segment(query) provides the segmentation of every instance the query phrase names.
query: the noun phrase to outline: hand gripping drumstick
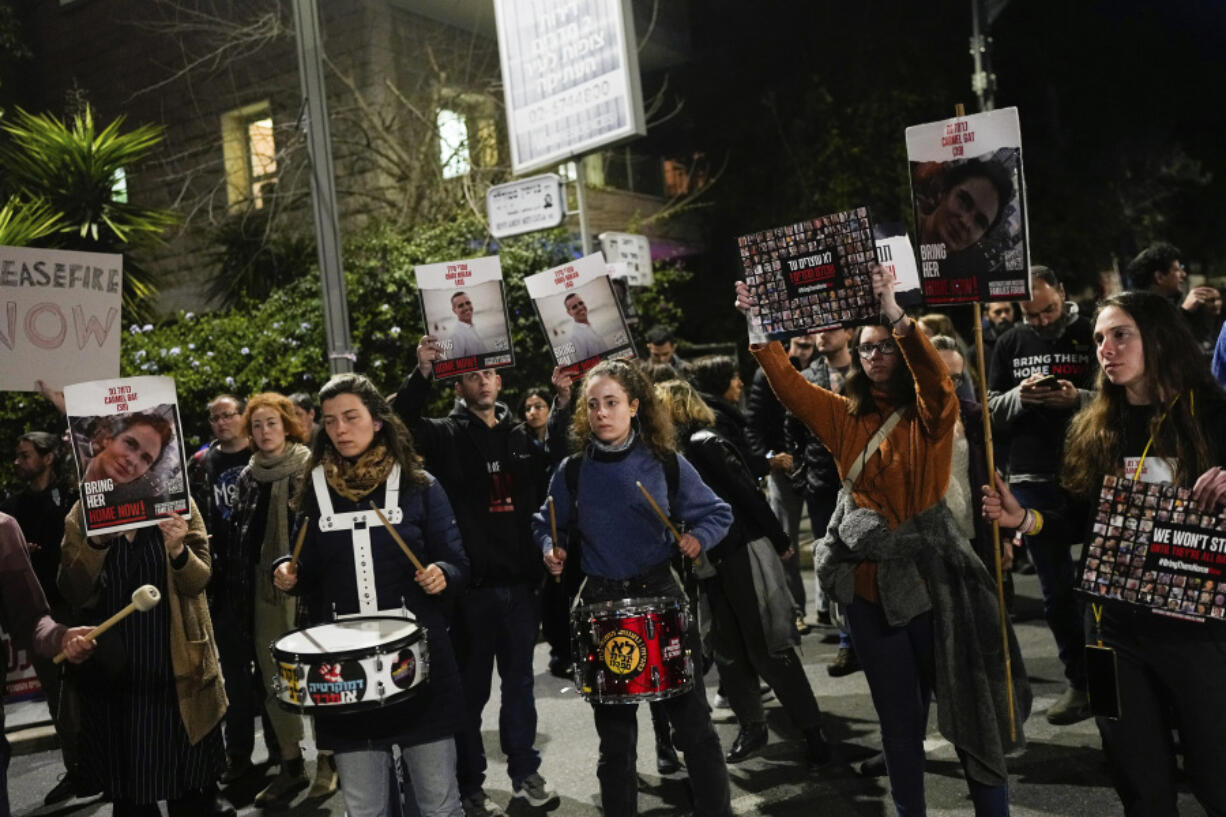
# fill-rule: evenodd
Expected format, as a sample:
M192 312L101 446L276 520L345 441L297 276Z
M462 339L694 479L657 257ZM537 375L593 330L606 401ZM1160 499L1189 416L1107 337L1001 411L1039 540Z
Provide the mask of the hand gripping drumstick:
M159 603L161 596L157 588L152 585L143 585L132 592L131 603L89 632L85 637L89 640L94 641L101 635L135 611L147 612ZM62 663L66 658L66 654L62 651L52 659L55 664Z
M547 495L547 501L549 510L553 548L552 548L555 561L557 558L557 533L556 518L554 500L552 495ZM562 578L560 574L554 576L555 583L560 583Z
M636 481L637 486L657 514L674 536L679 545L681 539L681 535L674 526L671 521L641 482ZM702 565L700 556L692 558L693 564L697 567Z
M418 571L424 571L425 568L382 512L375 502L371 500L370 505L393 538L415 566Z
M303 522L296 540L290 563L288 569L292 572L297 569L300 553L303 546L309 523L309 517L304 517Z

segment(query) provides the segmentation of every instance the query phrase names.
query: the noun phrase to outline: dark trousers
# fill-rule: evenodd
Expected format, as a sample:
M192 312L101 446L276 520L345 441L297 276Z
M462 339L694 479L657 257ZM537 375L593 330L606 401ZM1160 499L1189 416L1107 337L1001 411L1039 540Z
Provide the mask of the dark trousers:
M820 710L796 652L791 648L772 654L767 652L747 547L743 547L717 565L717 576L704 582L712 614L712 636L715 658L724 691L741 727L762 724L765 720L758 683L759 674L767 682L797 727L803 731L818 728L820 724Z
M922 614L901 627L890 627L879 605L856 598L845 613L857 654L864 671L881 725L883 749L893 797L898 817L922 817L926 812L924 788L924 742L935 673L933 621L931 613ZM977 817L1008 817L1008 790L1006 785L990 786L966 777Z
M244 628L232 615L223 612L219 609L215 615L215 632L220 666L224 677L226 694L230 703L224 717L224 728L227 756L242 760L250 759L254 746L254 720L263 709L264 696L261 684L257 695L258 674L255 661L255 648L267 649L267 645L255 645L249 626ZM269 729L264 734L272 734Z
M573 663L570 627L570 605L577 590L581 577L577 559L572 556L565 564L561 582L555 581L553 577L547 577L541 591L541 634L550 647L551 662L561 666Z
M481 714L490 696L492 672L496 663L501 682L499 732L501 749L508 759L508 775L515 784L537 772L540 765L540 754L534 747L537 723L534 695L533 653L539 622L539 602L533 585L518 584L507 586L476 587L468 589L460 603L453 637L462 681L466 711L465 727L457 735L457 773L461 797L469 796L483 787L487 765L481 733Z
M731 817L730 789L723 751L711 720L701 673L701 657L695 620L692 615L688 641L695 664L694 687L688 692L661 702L676 737L675 745L684 755L693 795L695 814L699 817ZM599 755L597 770L603 812L610 817L635 817L637 813L637 704L592 704L599 740ZM617 599L659 596L682 598L684 594L665 565L642 577L624 581L590 579L583 591L583 604Z
M1150 612L1107 609L1104 614L1103 643L1116 648L1121 712L1119 720L1096 719L1116 787L1128 817L1173 817L1177 815L1175 757L1170 728L1178 730L1186 775L1194 795L1210 816L1226 816L1226 627L1215 621L1199 624L1168 619Z
M59 740L65 769L71 776L75 771L80 733L81 701L71 673L66 672L66 664L56 664L50 659L31 653L31 660L40 684L46 695L48 708ZM58 622L70 622L75 621L66 603L58 603L51 609L52 617Z
M1067 680L1075 688L1084 690L1086 686L1083 644L1085 640L1083 606L1074 593L1076 570L1069 544L1037 541L1027 537L1025 543L1040 582L1046 620L1056 642ZM1056 483L1025 482L1009 485L1022 507L1042 509L1059 505L1062 500Z
M817 491L811 490L806 494L806 504L815 540L820 540L825 536L829 523L836 506L839 488L835 487L828 487ZM852 648L851 638L846 629L839 629L839 648ZM816 593L819 599L819 610L826 613L828 605L827 599L819 584L816 585Z

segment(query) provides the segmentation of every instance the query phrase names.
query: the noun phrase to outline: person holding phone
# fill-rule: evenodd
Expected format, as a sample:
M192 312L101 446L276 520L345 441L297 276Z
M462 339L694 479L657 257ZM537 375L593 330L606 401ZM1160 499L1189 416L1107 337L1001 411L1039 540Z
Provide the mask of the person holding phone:
M1042 506L1026 502L999 479L999 494L984 497L984 514L1006 526L1083 531L1107 474L1188 487L1199 508L1217 514L1226 499L1226 395L1211 376L1187 326L1172 303L1153 293L1127 292L1107 298L1099 308L1092 332L1101 369L1096 398L1072 419L1063 458L1060 482L1069 494ZM1114 782L1127 816L1176 814L1176 762L1170 727L1178 733L1184 772L1195 796L1209 814L1226 814L1226 683L1226 625L1173 617L1142 607L1117 603L1092 606L1090 643L1114 650L1115 678L1101 678L1091 689L1106 688L1094 703L1119 703L1114 716L1096 719Z

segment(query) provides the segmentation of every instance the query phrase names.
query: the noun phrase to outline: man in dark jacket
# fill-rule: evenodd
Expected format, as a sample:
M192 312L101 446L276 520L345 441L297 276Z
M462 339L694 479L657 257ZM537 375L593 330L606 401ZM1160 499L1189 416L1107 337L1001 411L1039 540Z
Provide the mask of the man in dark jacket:
M542 560L529 532L531 515L545 500L550 458L524 427L518 427L507 407L497 401L502 382L495 370L471 371L454 380L457 404L446 418L431 419L420 416L430 390L434 363L444 352L433 336L426 335L417 346L418 364L397 393L393 406L409 428L428 470L439 480L451 501L471 568L470 583L459 603L453 636L464 689L467 725L457 736L457 773L465 814L502 814L483 792L486 762L481 732L481 713L489 697L493 666L496 658L501 681L500 742L507 759L514 794L539 807L557 800L539 773L540 755L534 746L537 720L533 690L533 655L540 614L536 592L543 574ZM557 404L569 403L569 389L558 388Z

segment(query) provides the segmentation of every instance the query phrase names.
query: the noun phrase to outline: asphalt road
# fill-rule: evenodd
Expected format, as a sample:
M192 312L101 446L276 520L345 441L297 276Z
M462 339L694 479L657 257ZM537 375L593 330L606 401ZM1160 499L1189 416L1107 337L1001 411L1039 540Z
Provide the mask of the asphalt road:
M735 814L780 817L883 817L894 814L886 780L859 778L851 765L879 747L877 722L862 672L834 680L824 670L838 648L816 630L802 639L803 662L824 713L824 727L842 761L819 773L808 773L800 761L803 743L777 702L766 707L772 742L755 756L729 768ZM1034 712L1025 726L1029 746L1010 762L1012 814L1018 817L1045 815L1112 817L1123 813L1108 779L1097 732L1092 721L1064 727L1051 727L1042 715L1064 689L1053 641L1042 619L1035 577L1019 577L1016 627L1035 695ZM595 770L597 741L589 709L569 684L546 673L547 647L541 643L536 652L538 727L543 774L562 799L552 814L582 817L599 814ZM109 805L96 800L74 800L53 808L41 808L42 799L62 772L58 751L45 750L14 756L8 774L13 815L109 816ZM953 748L935 732L936 711L931 714L926 785L929 814L962 817L974 814ZM651 727L646 707L640 707L639 772L641 814L658 816L688 813L689 791L684 773L665 779L656 774ZM512 792L498 744L496 700L485 711L485 740L491 768L485 789L493 800L507 808ZM300 817L344 817L343 800L339 793L322 802L297 802L284 813ZM229 789L229 795L244 815L258 812L250 803L263 781L256 777ZM728 710L716 710L717 730L726 749L738 730ZM1179 798L1183 817L1204 817L1205 813L1189 794ZM511 815L530 815L537 811L518 800L508 810ZM307 750L309 769L314 757L313 747Z

